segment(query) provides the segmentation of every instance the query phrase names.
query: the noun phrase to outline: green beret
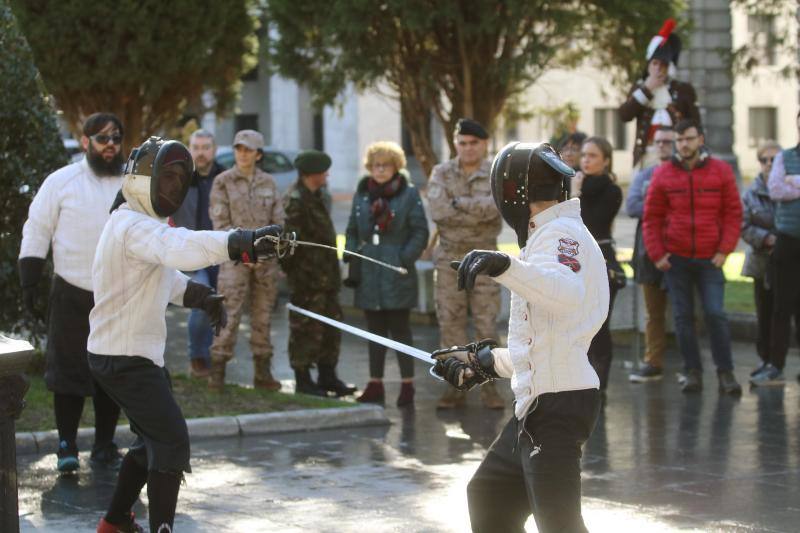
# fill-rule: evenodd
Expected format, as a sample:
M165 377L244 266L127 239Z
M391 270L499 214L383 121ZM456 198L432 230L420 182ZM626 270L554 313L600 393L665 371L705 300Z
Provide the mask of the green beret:
M328 170L332 163L331 157L322 151L314 150L305 150L298 154L293 163L300 173L305 175L322 173Z

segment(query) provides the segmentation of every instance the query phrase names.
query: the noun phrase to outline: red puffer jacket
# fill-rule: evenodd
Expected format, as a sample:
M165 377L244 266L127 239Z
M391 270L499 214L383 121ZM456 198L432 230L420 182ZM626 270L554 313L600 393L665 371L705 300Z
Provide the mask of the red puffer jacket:
M718 252L728 254L734 250L739 238L742 219L742 208L739 193L731 167L722 160L706 156L693 170L686 170L680 161L674 159L659 166L654 172L645 202L643 221L643 232L645 247L650 258L656 262L669 253L685 257L705 259L711 258Z

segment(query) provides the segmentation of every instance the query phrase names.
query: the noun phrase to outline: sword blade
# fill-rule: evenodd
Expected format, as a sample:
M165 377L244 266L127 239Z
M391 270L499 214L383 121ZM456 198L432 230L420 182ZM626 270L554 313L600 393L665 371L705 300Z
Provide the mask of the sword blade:
M336 320L296 306L288 302L287 308L291 311L301 314L327 324L341 330L382 345L418 359L432 365L436 362L432 357L430 353L414 347L372 333Z

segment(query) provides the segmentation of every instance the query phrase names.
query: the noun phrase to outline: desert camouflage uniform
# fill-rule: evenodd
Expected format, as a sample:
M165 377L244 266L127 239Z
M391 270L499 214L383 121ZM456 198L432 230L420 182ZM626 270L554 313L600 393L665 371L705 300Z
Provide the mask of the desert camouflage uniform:
M337 252L320 248L298 246L293 256L285 256L280 263L287 275L291 294L290 301L298 306L341 321L342 312L338 299L341 277ZM283 200L286 215L285 232L296 231L297 239L336 247L336 233L321 190L313 193L299 181L290 187ZM341 335L339 330L297 313L290 313L289 357L292 368L297 369L308 368L314 364L335 367L338 361Z
M277 295L277 263L275 259L255 264L222 263L218 279L218 292L225 296L225 305L228 316L228 324L214 340L211 348L212 370L215 364L224 363L232 359L244 303L249 294L251 302L251 328L250 343L253 356L256 382L268 375L273 351L270 339L270 327L271 315ZM256 167L253 178L244 177L235 167L216 176L210 196L210 215L215 231L237 228L252 229L272 224L283 224L285 216L280 195L273 177Z
M468 310L471 310L476 332L476 339L497 338L496 322L500 306L500 286L488 276L478 276L473 291L458 291L456 272L449 265L450 261L462 259L466 253L474 249L497 250L497 239L502 227L502 219L492 197L490 179L490 162L485 159L477 171L466 177L461 170L457 157L434 167L427 188L430 215L438 229L438 243L432 252L435 266L435 298L437 319L440 327L440 347L463 345L472 340L467 333ZM482 394L492 394L491 383L489 389L481 388Z

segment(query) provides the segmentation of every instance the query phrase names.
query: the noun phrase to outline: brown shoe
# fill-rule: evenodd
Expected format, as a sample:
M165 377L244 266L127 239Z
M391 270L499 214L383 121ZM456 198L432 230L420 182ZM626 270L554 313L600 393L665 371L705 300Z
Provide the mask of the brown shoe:
M484 406L489 409L505 409L505 402L497 391L496 384L493 382L488 382L481 386L480 391L480 395Z
M263 357L253 360L254 364L254 387L258 389L262 389L274 392L281 390L281 383L273 378L271 371L271 356L269 357Z
M208 378L209 374L209 364L207 359L201 358L191 359L189 373L190 371L190 377L197 379L204 379Z
M210 392L222 393L224 389L225 379L225 368L226 364L223 362L219 362L212 360L208 378L208 388Z
M464 407L466 404L466 391L461 391L449 385L447 389L437 403L437 409L451 409L459 407Z

